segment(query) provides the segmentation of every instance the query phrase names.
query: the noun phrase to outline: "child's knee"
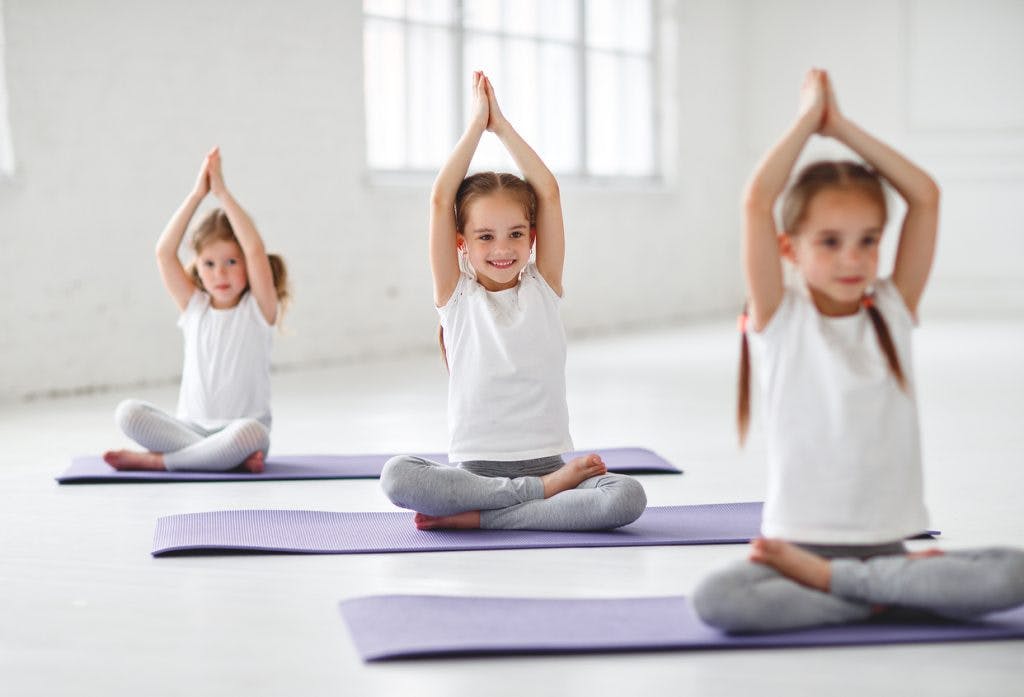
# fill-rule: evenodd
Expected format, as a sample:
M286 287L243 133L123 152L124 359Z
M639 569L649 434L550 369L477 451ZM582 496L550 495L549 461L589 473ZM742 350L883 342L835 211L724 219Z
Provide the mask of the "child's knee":
M255 419L247 418L234 422L233 426L237 435L244 444L246 449L251 453L259 451L266 453L269 448L270 440L270 431L263 423Z
M619 525L625 525L633 522L639 518L645 510L647 505L646 493L641 483L632 477L624 476L621 482L621 489L619 493L618 509L622 515L622 521Z
M116 425L123 431L128 430L128 428L133 422L145 409L145 404L142 400L134 399L127 399L120 402L115 409L114 418Z
M991 589L992 595L1001 599L1009 606L1013 606L1024 603L1024 550L1013 548L1000 548L995 551L1002 557L1001 562L991 567L996 572L987 576L997 587Z
M380 477L380 484L384 493L391 502L401 507L406 507L402 502L406 487L407 475L412 459L408 456L400 455L391 458L384 464Z
M744 610L746 605L744 601L749 593L748 584L743 581L743 575L739 572L736 564L717 571L703 578L692 593L691 601L694 609L698 616L704 623L727 632L740 632L750 629L750 623Z

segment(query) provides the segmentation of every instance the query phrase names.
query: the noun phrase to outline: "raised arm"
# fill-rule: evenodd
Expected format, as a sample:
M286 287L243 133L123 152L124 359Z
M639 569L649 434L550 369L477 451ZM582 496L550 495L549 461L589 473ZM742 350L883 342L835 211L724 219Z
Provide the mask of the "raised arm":
M196 288L194 282L181 263L178 252L183 237L189 223L203 199L210 190L209 173L210 156L208 154L203 162L193 189L172 216L157 241L155 252L159 271L165 287L180 311L184 310Z
M473 113L469 124L446 162L436 177L431 191L429 237L429 255L434 287L434 302L437 307L442 307L448 302L457 285L461 273L458 260L455 200L459 187L466 176L471 160L488 123L488 107L483 74L478 71L473 73Z
M218 199L231 225L245 258L247 278L250 290L266 321L272 325L276 322L278 303L271 267L263 242L250 217L229 192L225 184L222 171L222 163L219 148L215 148L208 154L210 190Z
M801 90L800 105L797 118L781 139L765 155L757 166L744 192L742 262L748 289L748 313L751 327L758 332L766 326L781 302L784 290L782 265L777 232L773 212L774 204L783 191L796 161L810 136L819 130L825 112L824 71L812 70L806 74Z
M565 251L564 226L558 182L539 156L514 129L502 113L498 105L493 88L488 78L484 78L489 105L489 118L486 129L496 134L523 174L526 181L531 184L537 196L536 227L536 262L538 270L550 287L560 296L563 292L562 281Z
M833 137L848 146L890 182L907 204L907 212L902 225L892 277L908 308L915 315L932 266L937 236L940 192L937 185L928 174L890 147L860 128L841 114L831 86L826 77L826 106L821 134Z

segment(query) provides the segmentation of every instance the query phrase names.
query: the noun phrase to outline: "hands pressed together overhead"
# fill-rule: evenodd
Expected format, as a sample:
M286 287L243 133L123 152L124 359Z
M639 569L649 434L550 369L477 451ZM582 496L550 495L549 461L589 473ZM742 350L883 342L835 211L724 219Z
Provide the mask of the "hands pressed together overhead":
M215 146L208 152L203 161L193 190L196 195L204 198L209 192L220 199L227 191L222 172L222 163L219 146Z
M493 87L488 77L481 71L475 71L473 75L473 123L482 129L496 133L508 122L501 111L496 99Z
M801 116L810 120L816 125L815 132L824 136L837 137L842 117L827 71L820 69L811 69L805 76L800 93L800 101L799 112Z

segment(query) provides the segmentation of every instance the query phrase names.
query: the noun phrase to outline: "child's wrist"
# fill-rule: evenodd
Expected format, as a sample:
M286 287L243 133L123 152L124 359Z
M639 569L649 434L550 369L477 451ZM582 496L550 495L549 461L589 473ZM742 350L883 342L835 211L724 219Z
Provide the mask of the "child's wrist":
M508 120L503 119L495 122L492 129L495 134L500 137L503 137L514 131Z

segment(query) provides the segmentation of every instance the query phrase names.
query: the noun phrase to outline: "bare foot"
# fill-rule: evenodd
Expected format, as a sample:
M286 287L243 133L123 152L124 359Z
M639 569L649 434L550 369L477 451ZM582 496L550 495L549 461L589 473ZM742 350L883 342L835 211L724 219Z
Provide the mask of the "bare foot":
M591 454L572 459L557 470L546 475L540 476L544 489L544 499L549 498L557 494L574 488L590 477L598 476L607 472L607 468L598 454Z
M160 453L123 450L105 452L103 458L106 463L117 470L133 470L162 471L166 469L164 464L163 455Z
M246 471L256 474L264 472L265 463L262 451L256 451L247 458L241 465Z
M913 552L906 555L908 559L922 559L931 557L942 556L946 553L942 550L933 548L933 549L924 550L919 552Z
M480 511L468 511L449 516L431 516L420 513L416 513L414 520L416 527L421 530L440 529L480 529Z
M801 584L823 592L829 592L831 577L831 566L829 560L785 541L776 539L759 538L752 541L749 558L752 561L770 566L783 575Z

